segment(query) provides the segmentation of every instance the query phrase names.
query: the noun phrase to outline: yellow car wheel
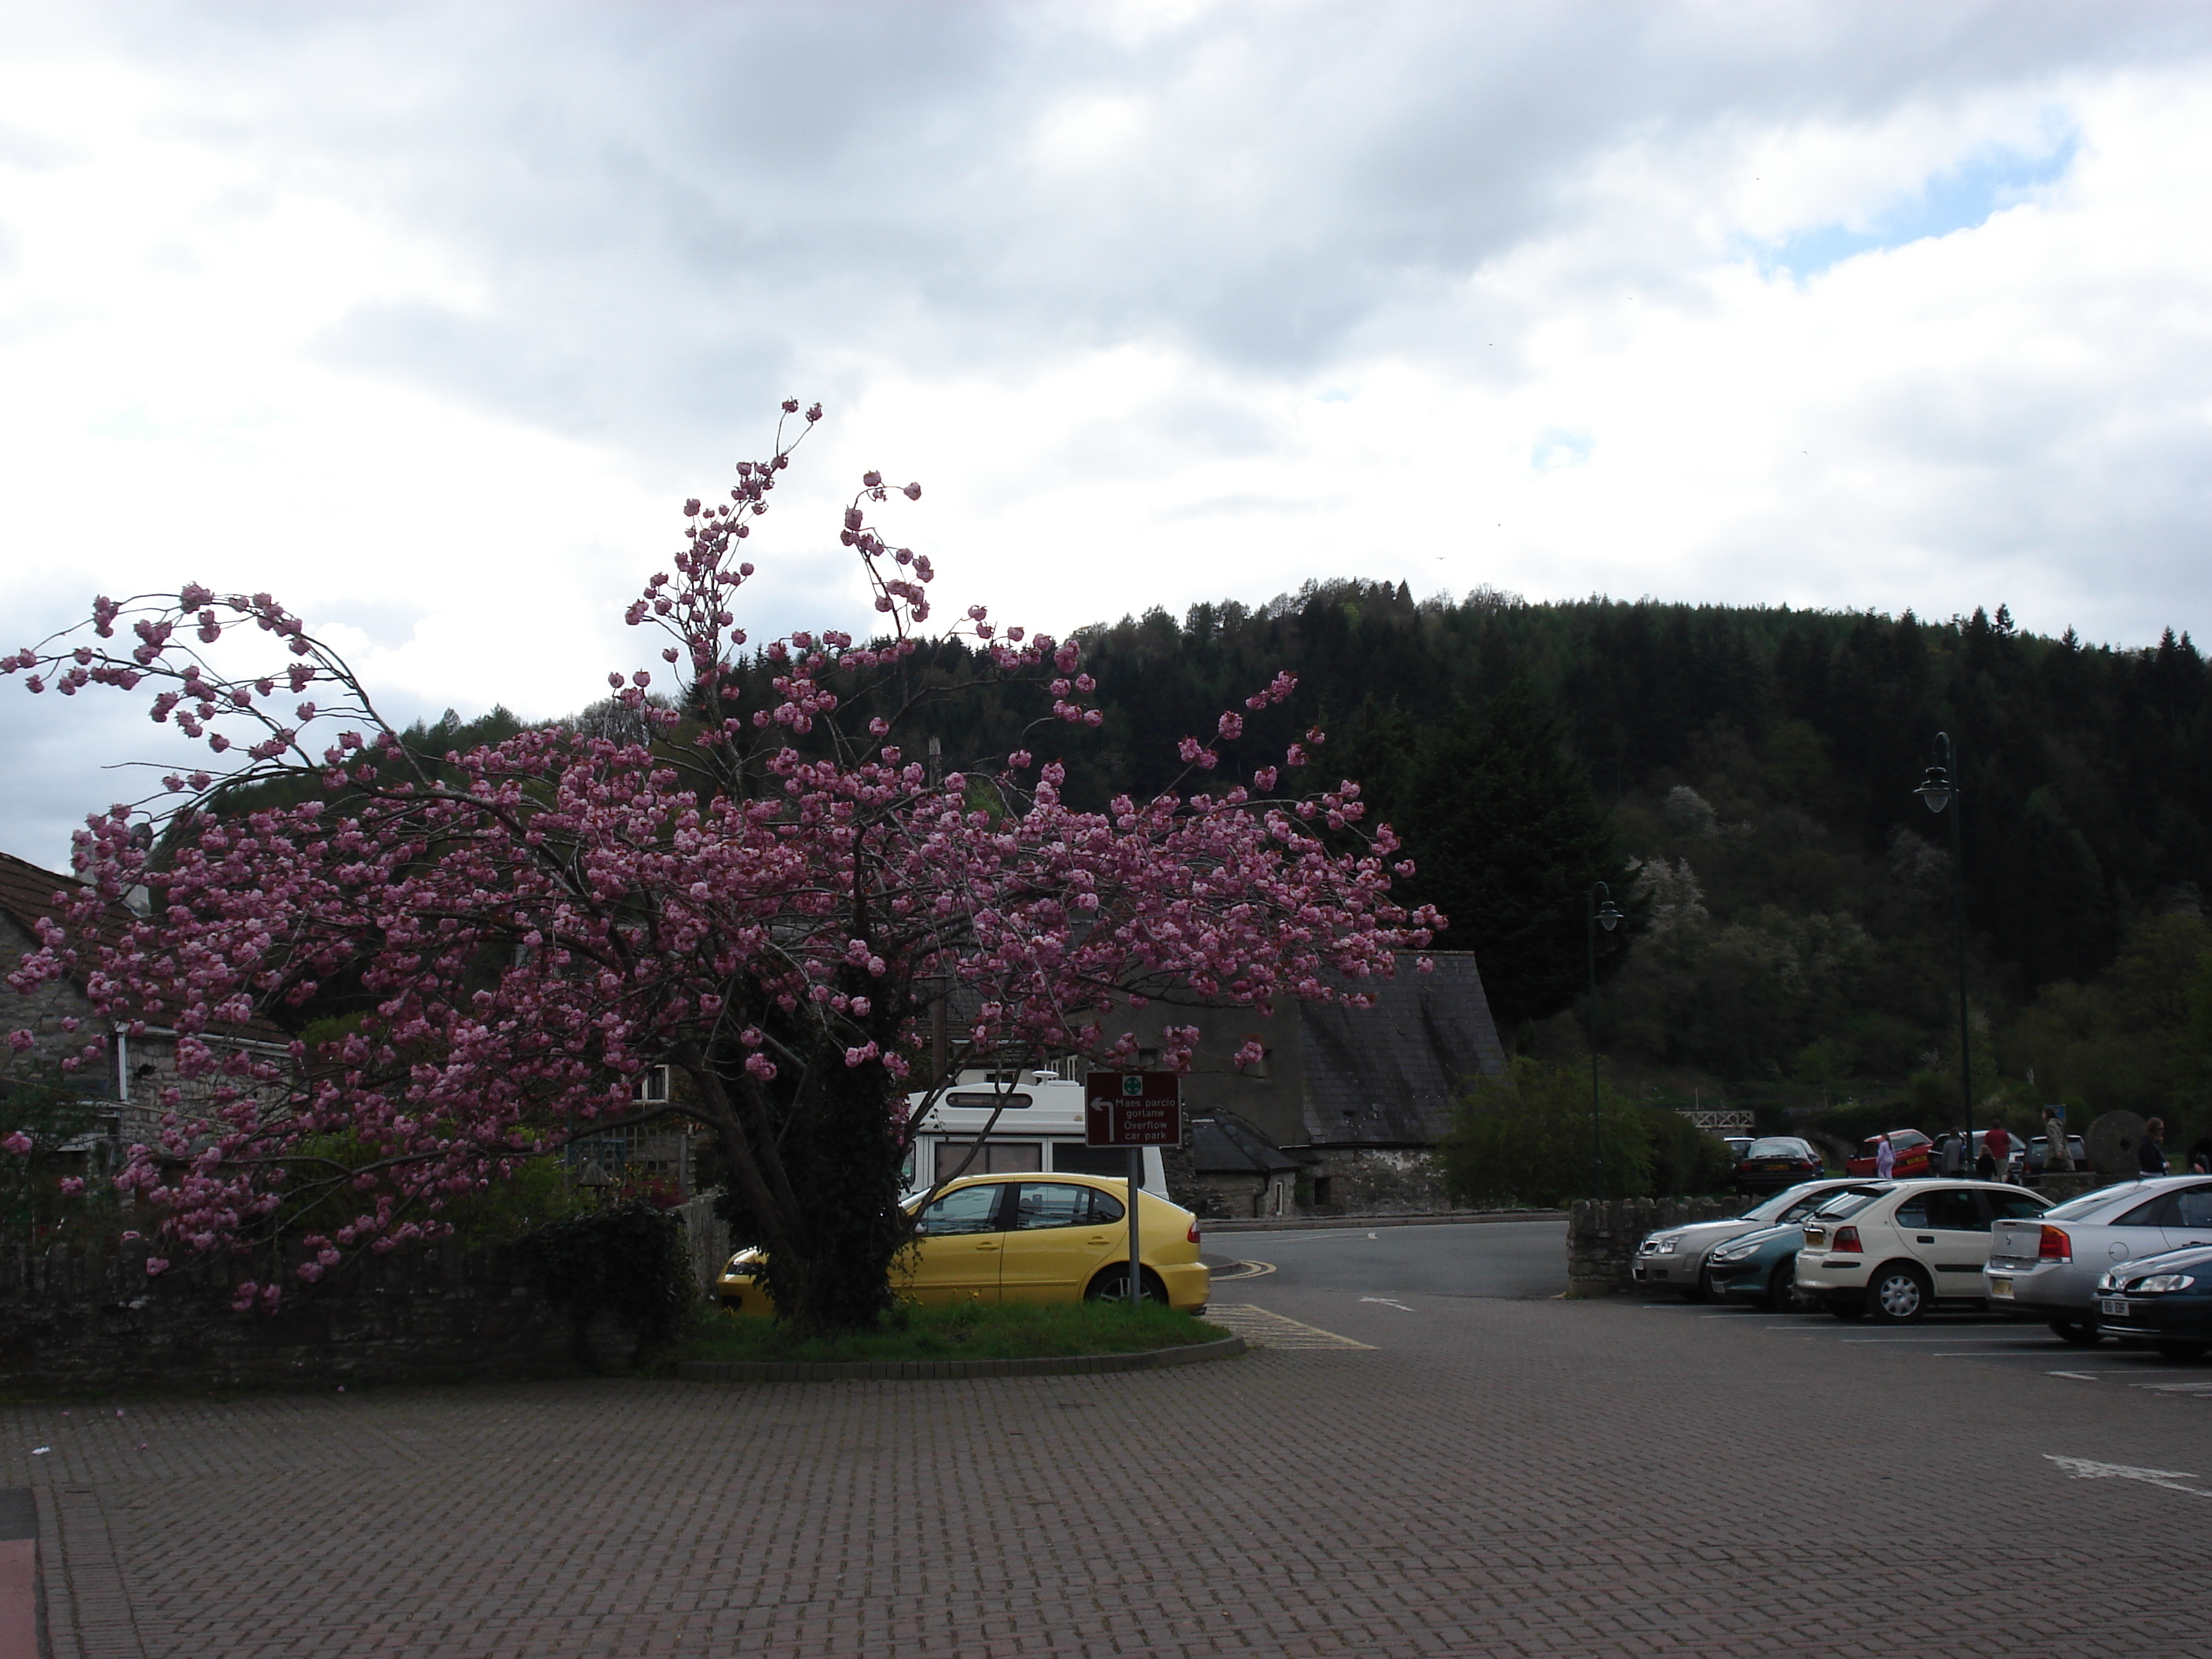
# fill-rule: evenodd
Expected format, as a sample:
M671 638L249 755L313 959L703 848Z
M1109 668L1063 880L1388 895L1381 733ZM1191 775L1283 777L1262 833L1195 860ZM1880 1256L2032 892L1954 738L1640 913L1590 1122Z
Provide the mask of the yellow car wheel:
M1127 1273L1126 1265L1107 1267L1092 1279L1085 1293L1085 1299L1089 1302L1127 1301ZM1141 1279L1141 1299L1146 1302L1166 1304L1168 1297L1164 1285L1150 1268L1145 1268Z

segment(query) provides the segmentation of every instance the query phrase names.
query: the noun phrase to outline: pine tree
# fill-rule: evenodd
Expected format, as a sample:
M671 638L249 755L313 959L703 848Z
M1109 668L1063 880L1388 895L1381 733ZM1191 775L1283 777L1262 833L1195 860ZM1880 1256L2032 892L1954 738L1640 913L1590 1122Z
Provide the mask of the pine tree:
M1565 720L1544 705L1524 674L1490 701L1479 724L1468 718L1434 732L1417 766L1401 826L1419 868L1414 887L1451 919L1442 945L1475 951L1493 1012L1504 1033L1571 1006L1586 982L1587 904L1593 884L1602 880L1631 921L1630 927L1599 934L1599 973L1607 975L1623 956L1637 909L1628 868L1583 770L1569 751Z

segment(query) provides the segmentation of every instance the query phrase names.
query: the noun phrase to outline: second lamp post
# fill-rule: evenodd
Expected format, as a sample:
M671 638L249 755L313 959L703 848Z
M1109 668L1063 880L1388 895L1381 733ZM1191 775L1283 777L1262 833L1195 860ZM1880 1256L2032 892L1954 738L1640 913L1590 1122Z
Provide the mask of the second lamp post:
M1592 1072L1593 1168L1593 1197L1601 1201L1606 1194L1602 1146L1602 1121L1597 1033L1597 995L1595 973L1595 935L1601 927L1609 933L1623 917L1612 900L1606 883L1595 883L1588 896L1586 928L1589 971L1588 1036Z
M1960 1157L1960 1175L1972 1175L1974 1167L1973 1103L1971 1069L1971 1039L1967 983L1960 812L1952 811L1949 817L1960 1035L1960 1064L1965 1134ZM1945 731L1936 734L1940 762L1928 767L1923 782L1913 791L1933 813L1941 814L1961 793L1956 782L1957 764L1953 741ZM2002 1180L2005 1172L1997 1170L1996 1177Z

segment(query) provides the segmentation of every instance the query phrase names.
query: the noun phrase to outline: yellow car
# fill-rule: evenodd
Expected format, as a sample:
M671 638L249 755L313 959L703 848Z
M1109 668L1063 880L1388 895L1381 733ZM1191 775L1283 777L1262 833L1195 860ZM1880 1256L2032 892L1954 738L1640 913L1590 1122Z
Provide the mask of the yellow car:
M949 1182L916 1218L914 1243L893 1263L893 1287L898 1295L918 1304L941 1304L957 1301L1054 1303L1121 1298L1127 1296L1127 1182L1073 1174L967 1176ZM1200 1230L1194 1213L1145 1191L1141 1198L1139 1236L1145 1297L1194 1314L1205 1311L1211 1274L1200 1261ZM758 1273L763 1253L750 1248L732 1256L716 1285L716 1298L726 1309L746 1316L772 1316L775 1309Z

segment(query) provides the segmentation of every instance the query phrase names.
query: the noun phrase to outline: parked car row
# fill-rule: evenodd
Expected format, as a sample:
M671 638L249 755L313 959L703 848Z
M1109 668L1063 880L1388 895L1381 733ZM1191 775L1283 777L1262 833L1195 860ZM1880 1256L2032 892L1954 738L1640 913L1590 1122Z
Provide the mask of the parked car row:
M1982 1306L2015 1319L2041 1322L2069 1343L2090 1345L2107 1337L2153 1344L2169 1355L2188 1358L2212 1351L2212 1179L2196 1175L2123 1182L2054 1206L2039 1194L2006 1183L1944 1178L1820 1180L1792 1187L1731 1219L1656 1231L1641 1242L1632 1269L1638 1282L1672 1287L1693 1298L1748 1302L1774 1308L1820 1308L1839 1318L1912 1323L1941 1304Z

